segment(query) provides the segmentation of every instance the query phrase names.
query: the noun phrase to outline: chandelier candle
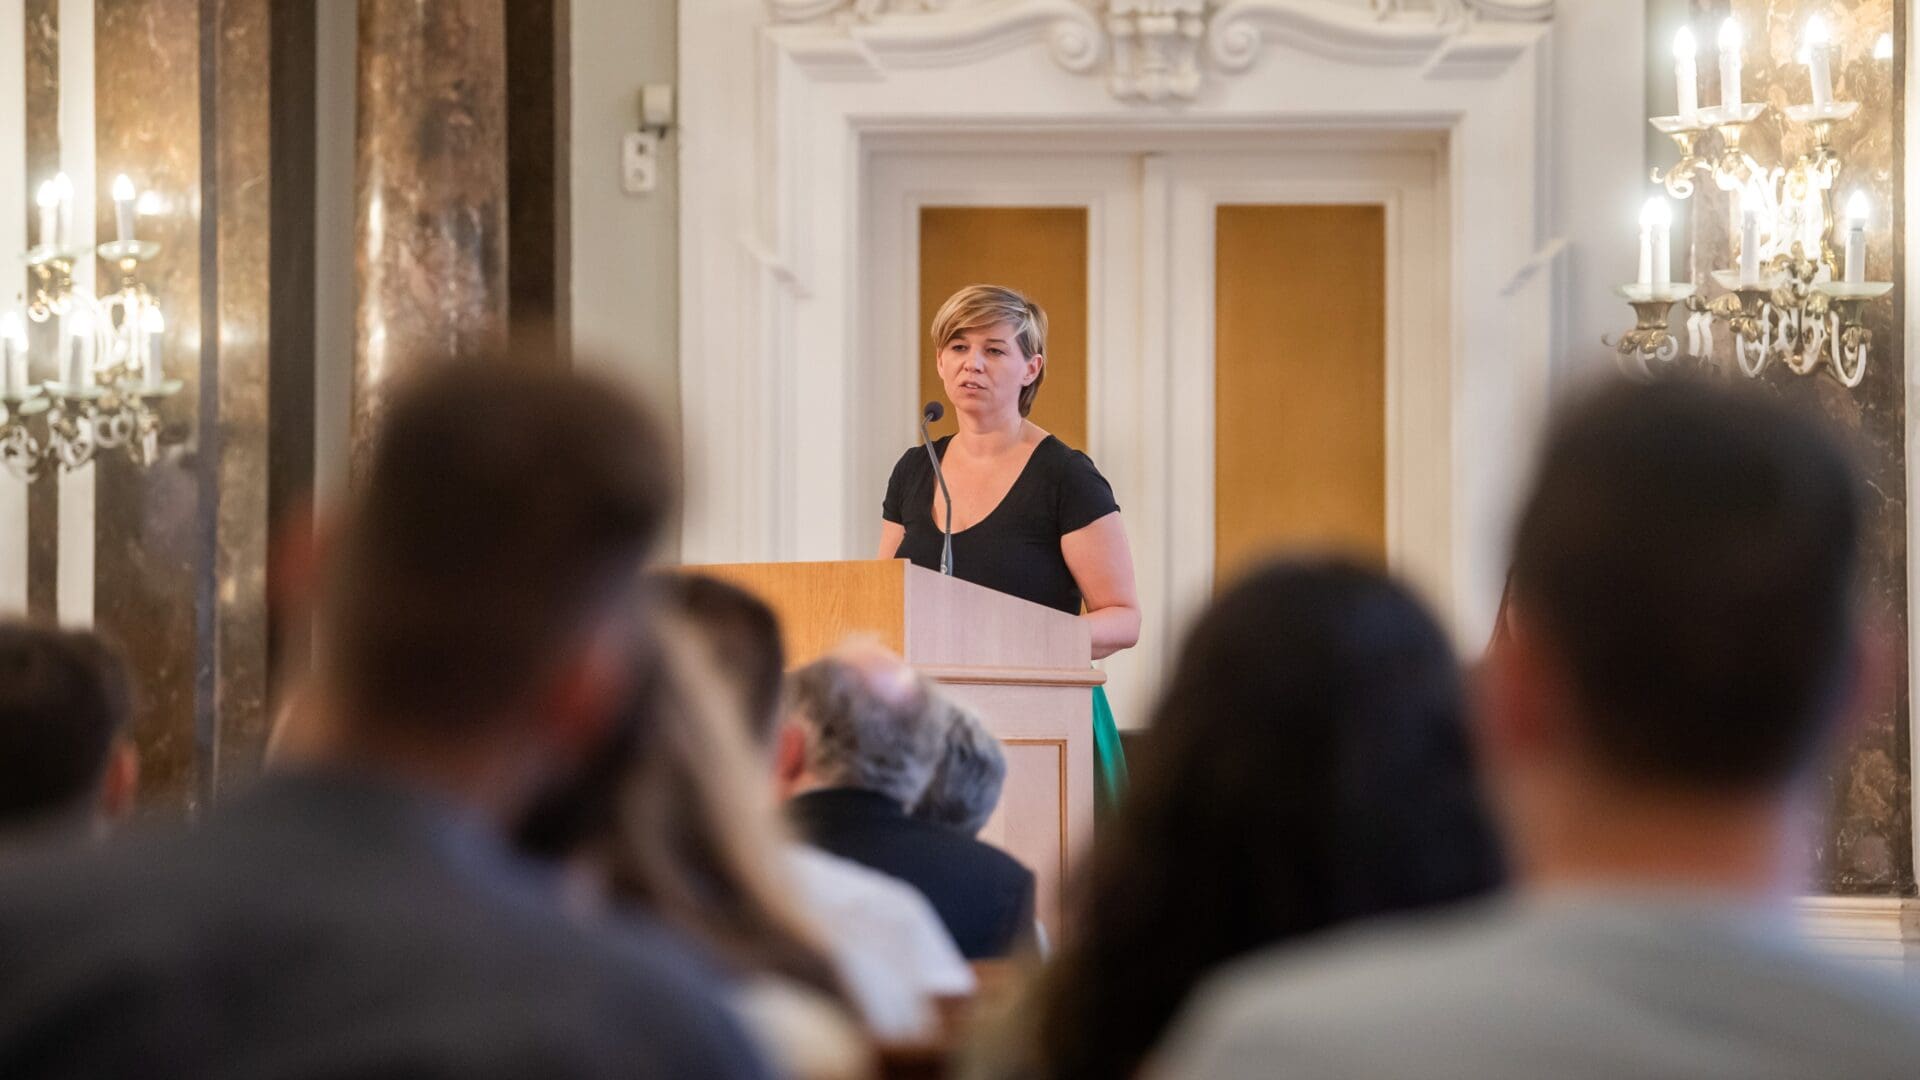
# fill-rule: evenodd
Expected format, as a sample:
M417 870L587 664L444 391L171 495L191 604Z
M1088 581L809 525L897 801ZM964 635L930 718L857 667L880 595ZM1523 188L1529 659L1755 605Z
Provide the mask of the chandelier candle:
M54 178L55 189L59 214L58 243L63 246L73 243L73 207L75 190L71 180L65 172L59 172Z
M125 174L119 174L114 181L111 192L115 208L117 227L117 240L123 244L131 244L135 239L135 205L137 194L131 179Z
M58 243L57 230L59 196L57 184L50 179L40 185L36 194L36 204L39 210L39 242L41 247L50 250L56 249Z
M1805 62L1808 69L1812 96L1812 104L1817 108L1825 108L1832 103L1832 87L1829 52L1831 44L1831 36L1825 19L1818 14L1808 20L1805 35Z
M1741 247L1739 259L1739 283L1744 286L1758 284L1760 279L1759 264L1759 224L1757 211L1750 209L1743 209L1741 227Z
M1656 197L1648 200L1643 209L1641 216L1639 283L1644 286L1663 289L1671 284L1670 230L1672 218L1670 206L1665 199Z
M1678 102L1677 113L1682 118L1691 122L1696 118L1698 111L1698 45L1691 28L1684 26L1676 33L1673 44L1673 52L1676 64L1676 81Z
M1742 55L1743 33L1737 20L1730 17L1723 22L1718 35L1722 107L1730 110L1742 104Z
M92 332L91 321L83 309L77 308L67 317L67 362L62 378L69 390L76 392L90 383L86 351L86 336Z
M1865 226L1869 211L1867 201L1863 193L1855 192L1848 203L1846 212L1847 220L1843 281L1848 284L1858 284L1865 282Z
M0 365L0 397L25 396L28 388L26 361L27 344L24 326L18 315L10 312L0 318L0 359L5 360Z
M157 305L145 308L141 318L143 373L143 389L156 392L162 387L164 380L161 359L165 320Z

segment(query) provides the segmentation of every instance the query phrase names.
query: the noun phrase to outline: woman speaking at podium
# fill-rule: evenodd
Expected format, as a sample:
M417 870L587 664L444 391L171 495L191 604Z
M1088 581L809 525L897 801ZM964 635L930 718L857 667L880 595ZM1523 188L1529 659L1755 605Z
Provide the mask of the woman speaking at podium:
M941 570L951 513L951 571L955 577L1082 617L1088 623L1095 660L1133 646L1138 639L1141 621L1128 542L1111 487L1085 454L1070 447L1027 419L1045 376L1046 315L1039 306L1013 289L973 284L947 299L931 326L937 372L958 424L958 433L904 453L893 470L884 499L880 558L906 558L927 569ZM1124 783L1125 767L1117 732L1102 689L1095 688L1093 707L1097 778L1101 802L1110 805ZM931 457L939 459L948 492L940 492Z

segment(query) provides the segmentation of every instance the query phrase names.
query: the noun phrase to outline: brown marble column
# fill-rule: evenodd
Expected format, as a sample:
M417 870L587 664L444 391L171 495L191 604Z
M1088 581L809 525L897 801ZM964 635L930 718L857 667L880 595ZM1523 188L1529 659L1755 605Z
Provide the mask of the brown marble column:
M1864 455L1872 503L1864 564L1864 594L1882 630L1890 636L1888 691L1830 770L1832 825L1816 851L1821 887L1835 893L1911 895L1916 882L1912 856L1912 751L1909 738L1905 417L1905 242L1903 73L1908 60L1902 43L1893 62L1873 60L1874 39L1891 28L1898 44L1906 41L1907 4L1887 0L1693 0L1695 34L1702 43L1700 100L1704 105L1721 100L1713 44L1720 22L1731 12L1746 29L1743 97L1773 106L1744 136L1741 145L1765 165L1790 164L1810 148L1806 130L1783 119L1782 108L1807 100L1806 69L1794 60L1807 19L1818 11L1834 29L1834 99L1861 101L1860 114L1835 128L1833 144L1844 165L1835 186L1837 210L1855 190L1865 192L1874 211L1868 230L1867 278L1897 283L1891 298L1866 305L1874 349L1865 381L1851 392L1824 374L1800 378L1773 364L1761 380L1784 397L1821 412L1856 435ZM1703 183L1688 204L1701 280L1709 269L1732 267L1736 207L1711 183ZM1732 369L1731 342L1723 327L1715 328L1719 363Z
M59 102L60 98L58 0L24 0L25 54L23 67L28 204L19 211L27 217L29 244L38 243L38 217L31 197L42 183L60 170ZM59 484L49 480L30 485L28 492L28 611L33 617L57 619L57 580L59 545ZM33 368L29 376L37 382L57 378L57 323L28 324ZM26 284L26 269L15 261L11 273L17 275L6 294Z
M570 14L567 0L515 0L507 5L507 158L510 217L509 307L516 352L565 363L570 352L571 302L570 187Z
M152 812L191 812L255 768L268 720L267 593L269 374L272 367L273 128L270 74L275 0L95 0L97 220L104 236L114 227L107 184L122 171L159 196L167 212L141 218L141 235L164 246L141 274L167 316L165 366L186 388L165 402L160 459L144 468L113 452L97 461L95 623L125 649L137 682L141 705L135 733L143 756L143 793Z
M203 42L211 50L212 83L204 91L211 128L203 133L211 174L203 188L203 213L213 220L213 249L202 253L212 279L202 293L216 331L203 361L203 378L212 380L215 428L213 461L202 469L204 495L214 507L210 570L202 596L213 605L211 776L201 785L215 794L254 773L268 733L269 707L267 562L269 536L270 382L273 336L271 300L283 287L272 275L274 189L278 179L272 172L274 94L261 92L272 85L273 21L283 15L276 0L203 0L213 24Z
M207 355L216 336L208 317L201 253L203 215L217 212L203 199L201 0L96 0L94 23L97 227L107 237L115 225L107 187L119 172L161 197L168 212L141 218L141 236L162 246L161 254L142 267L142 277L167 318L165 362L169 374L184 381L184 390L165 402L163 446L159 458L145 469L114 453L102 454L96 465L95 626L118 642L132 666L140 701L135 733L141 752L144 801L155 812L190 811L200 803L208 776L201 764L211 747L212 620L210 571L215 505L207 471L219 449L209 425L217 408L216 387L206 383Z
M441 0L428 4L387 0L360 0L356 155L357 185L357 300L351 444L355 469L363 466L383 409L396 381L426 357L464 354L504 337L508 312L508 214L505 0Z

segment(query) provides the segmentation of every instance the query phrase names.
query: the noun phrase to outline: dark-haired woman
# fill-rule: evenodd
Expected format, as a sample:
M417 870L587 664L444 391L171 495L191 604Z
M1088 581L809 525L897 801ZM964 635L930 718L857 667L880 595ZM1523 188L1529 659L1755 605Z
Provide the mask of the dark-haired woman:
M1188 994L1216 966L1242 955L1359 919L1445 904L1488 893L1504 876L1496 839L1480 802L1470 755L1459 668L1443 631L1407 591L1376 572L1338 562L1292 562L1260 569L1221 595L1193 628L1153 719L1151 754L1077 884L1075 930L1005 1040L983 1052L976 1076L1119 1079L1137 1073Z

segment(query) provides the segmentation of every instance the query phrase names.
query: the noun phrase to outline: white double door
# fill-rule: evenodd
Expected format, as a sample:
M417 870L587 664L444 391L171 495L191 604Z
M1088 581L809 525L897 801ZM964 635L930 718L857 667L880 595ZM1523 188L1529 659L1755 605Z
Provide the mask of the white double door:
M1214 592L1216 539L1215 324L1216 229L1220 206L1374 204L1385 209L1385 535L1387 560L1444 607L1448 602L1446 235L1442 147L1415 142L1263 136L1258 146L1223 149L1189 143L1079 149L1000 138L974 145L880 147L867 162L862 189L863 230L856 318L866 333L855 368L863 412L885 419L858 425L850 480L859 491L880 492L902 446L911 442L920 386L918 368L901 357L931 363L920 307L920 211L930 207L1078 207L1086 211L1087 289L1086 447L1113 487L1127 525L1145 623L1138 647L1102 662L1122 727L1142 724L1188 623ZM861 552L878 539L877 497L848 500L857 511L847 530Z

